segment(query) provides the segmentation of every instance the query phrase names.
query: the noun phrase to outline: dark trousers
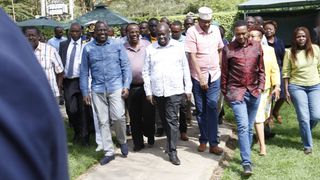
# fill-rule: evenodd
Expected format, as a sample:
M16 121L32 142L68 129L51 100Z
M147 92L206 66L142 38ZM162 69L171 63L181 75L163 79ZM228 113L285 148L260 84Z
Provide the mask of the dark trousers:
M180 111L179 115L180 113L179 120L179 127L180 133L186 133L187 131L187 118L191 118L189 117L188 116L188 110L190 110L189 105L190 107L190 102L187 101L187 97L185 95L181 95L183 96L181 101L180 110L178 111Z
M169 153L176 151L176 145L178 140L179 126L178 114L183 96L182 94L178 95L174 95L167 97L155 97L156 105L158 109L161 120L164 122L167 139L168 146L169 150Z
M86 140L84 141L88 141L89 135L93 129L93 119L91 106L89 106L85 105L83 101L83 97L80 90L79 82L79 78L69 79L65 78L63 81L63 85L65 102L66 110L71 126L74 130L75 140L80 139L80 138Z
M143 139L143 135L149 138L150 138L154 137L155 131L155 107L146 100L145 92L143 86L143 85L139 86L131 86L127 103L128 105L130 119L131 131L134 145L137 146L142 146L144 143Z

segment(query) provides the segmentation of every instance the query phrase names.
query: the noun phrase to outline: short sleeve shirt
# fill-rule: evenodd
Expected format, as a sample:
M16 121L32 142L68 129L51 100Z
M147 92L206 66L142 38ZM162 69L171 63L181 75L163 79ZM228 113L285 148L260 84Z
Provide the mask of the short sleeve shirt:
M197 61L200 68L201 72L204 77L208 78L209 74L211 75L211 81L215 81L219 78L221 74L219 62L219 56L218 49L222 49L224 46L218 27L212 25L209 29L207 33L202 30L198 24L194 26L189 28L187 32L185 43L185 48L186 52L192 53L196 54ZM197 74L195 69L190 62L190 69L191 75L194 79L199 80L198 74Z

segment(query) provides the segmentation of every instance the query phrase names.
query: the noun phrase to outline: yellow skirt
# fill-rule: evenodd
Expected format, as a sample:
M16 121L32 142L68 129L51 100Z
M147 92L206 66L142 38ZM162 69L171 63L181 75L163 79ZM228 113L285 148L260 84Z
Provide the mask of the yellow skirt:
M256 123L261 123L265 121L270 115L271 104L272 100L271 92L270 88L261 93L260 100L260 102L257 113L256 118Z

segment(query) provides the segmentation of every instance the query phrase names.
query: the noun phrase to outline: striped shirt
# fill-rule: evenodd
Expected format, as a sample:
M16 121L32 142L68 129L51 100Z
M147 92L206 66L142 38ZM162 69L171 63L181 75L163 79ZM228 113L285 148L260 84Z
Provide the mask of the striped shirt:
M58 53L55 48L45 43L39 42L39 43L38 47L34 50L35 55L37 59L44 71L47 77L49 83L51 87L53 93L56 98L60 95L59 92L57 83L56 78L56 74L58 74L63 72L63 65L60 57Z

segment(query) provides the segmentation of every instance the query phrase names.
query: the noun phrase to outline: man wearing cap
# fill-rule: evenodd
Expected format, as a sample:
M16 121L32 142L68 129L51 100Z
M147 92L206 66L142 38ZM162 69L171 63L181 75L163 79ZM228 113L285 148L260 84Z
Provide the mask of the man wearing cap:
M210 146L209 152L219 155L223 154L223 150L218 146L219 142L217 134L218 132L218 116L217 107L220 90L220 77L221 73L219 64L221 57L221 50L224 46L220 34L218 27L211 25L212 17L212 10L207 7L201 7L199 10L198 24L195 25L189 28L187 32L185 48L188 55L193 85L193 91L197 113L196 115L200 131L200 139L199 137L200 144L198 148L199 153L205 151L208 142Z

